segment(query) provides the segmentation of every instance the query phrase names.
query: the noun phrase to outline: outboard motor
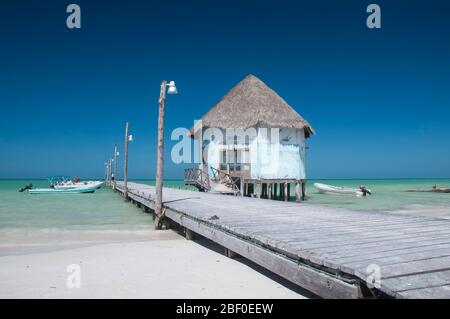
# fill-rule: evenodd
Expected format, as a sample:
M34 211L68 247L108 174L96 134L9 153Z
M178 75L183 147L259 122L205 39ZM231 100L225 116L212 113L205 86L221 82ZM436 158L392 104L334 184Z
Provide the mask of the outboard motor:
M367 194L371 195L371 191L366 188L365 185L359 185L359 188L363 194L363 196L366 196Z
M27 185L26 185L19 190L19 192L24 192L24 191L32 188L33 186L31 183Z

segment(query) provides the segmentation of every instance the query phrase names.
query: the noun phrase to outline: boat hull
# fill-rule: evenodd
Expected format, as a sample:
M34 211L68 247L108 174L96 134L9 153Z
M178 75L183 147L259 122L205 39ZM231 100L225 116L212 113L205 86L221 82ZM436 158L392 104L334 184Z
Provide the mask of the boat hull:
M324 184L319 183L315 183L314 186L321 193L325 194L342 195L350 195L359 196L357 197L363 196L363 192L361 190L357 189L348 188L344 187L340 187Z
M76 189L88 187L95 187L95 189L100 189L103 183L104 182L96 181L90 181L88 182L70 183L55 185L54 184L53 188L59 190L67 189L65 190L72 189Z
M27 190L29 194L73 194L90 193L94 193L98 186L92 186L88 187L81 188L63 189L44 188L40 188Z

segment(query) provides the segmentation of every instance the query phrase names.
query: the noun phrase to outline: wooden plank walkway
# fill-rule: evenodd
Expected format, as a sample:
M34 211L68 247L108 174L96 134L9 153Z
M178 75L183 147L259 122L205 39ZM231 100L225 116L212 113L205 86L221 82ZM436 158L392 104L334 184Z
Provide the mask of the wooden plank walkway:
M243 256L314 293L325 298L353 298L370 297L374 292L379 296L399 298L450 298L450 220L389 214L380 212L366 212L301 203L289 202L220 195L164 187L163 204L166 209L165 216L185 228L208 238L236 253ZM129 183L129 196L133 200L153 210L154 187L142 184ZM367 283L373 278L379 278L374 289L367 289ZM117 182L116 190L123 193L123 183Z

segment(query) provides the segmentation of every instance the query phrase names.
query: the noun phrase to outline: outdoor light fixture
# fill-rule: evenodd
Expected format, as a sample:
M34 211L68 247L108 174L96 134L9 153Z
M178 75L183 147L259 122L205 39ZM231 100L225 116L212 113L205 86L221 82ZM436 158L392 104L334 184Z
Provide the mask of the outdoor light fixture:
M163 170L164 162L163 158L164 148L164 116L165 110L166 94L177 94L177 89L174 81L169 81L168 83L164 80L161 84L160 96L158 102L159 106L158 121L158 135L156 175L155 188L155 204L154 208L155 216L155 229L161 229L163 225L162 221L163 215L162 205L163 177Z
M124 156L124 162L123 166L124 172L124 183L123 181L124 190L123 194L125 198L125 200L128 200L128 145L130 141L133 141L133 137L132 134L129 134L129 123L127 120L125 127L125 135Z
M174 81L170 81L167 85L168 86L167 93L170 94L177 94L177 89Z

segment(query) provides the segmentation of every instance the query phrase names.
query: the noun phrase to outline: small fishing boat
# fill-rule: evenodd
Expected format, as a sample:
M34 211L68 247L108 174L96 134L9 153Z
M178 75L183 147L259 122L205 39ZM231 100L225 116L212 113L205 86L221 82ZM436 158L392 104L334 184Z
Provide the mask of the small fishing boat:
M62 183L53 185L53 188L56 189L73 189L82 187L87 186L92 186L96 188L96 189L100 188L103 183L104 182L98 181L90 181L80 182L69 181Z
M366 196L366 194L372 195L370 189L366 189L364 185L360 185L358 189L354 188L342 187L324 184L318 183L314 183L314 187L319 190L319 193L328 194L354 195L359 197Z
M98 181L82 181L78 178L70 179L70 177L64 176L52 176L48 178L50 185L50 187L56 189L72 189L89 186L95 186L96 188L100 188L103 183L104 182Z
M409 192L426 192L443 193L450 193L450 188L439 188L435 185L431 188L433 189L411 189L406 191Z
M30 194L71 194L90 193L94 193L95 191L98 187L98 185L82 185L84 186L80 186L73 188L63 188L59 189L53 188L43 188L29 189L28 192Z

